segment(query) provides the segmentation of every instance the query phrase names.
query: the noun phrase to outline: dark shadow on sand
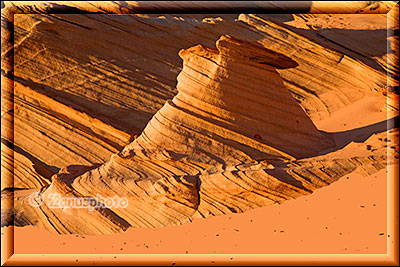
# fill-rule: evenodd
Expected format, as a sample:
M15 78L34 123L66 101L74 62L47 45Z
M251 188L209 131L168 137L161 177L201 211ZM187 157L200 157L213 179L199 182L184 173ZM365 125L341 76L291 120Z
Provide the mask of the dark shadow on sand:
M336 145L334 148L327 150L323 151L320 155L324 155L341 149L348 145L348 144L352 142L356 142L361 143L366 141L370 137L374 134L382 133L389 130L398 128L398 122L399 116L366 126L346 131L331 133L326 133L335 139Z

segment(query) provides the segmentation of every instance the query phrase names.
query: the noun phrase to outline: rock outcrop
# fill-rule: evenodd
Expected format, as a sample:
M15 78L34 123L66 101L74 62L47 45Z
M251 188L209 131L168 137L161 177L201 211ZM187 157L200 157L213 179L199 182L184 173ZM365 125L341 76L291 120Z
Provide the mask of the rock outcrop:
M34 224L59 233L86 233L93 234L117 232L132 227L157 227L188 222L194 218L236 212L242 212L252 208L279 203L311 193L316 189L329 184L346 174L359 169L371 174L387 164L385 151L383 147L371 157L366 154L343 158L340 151L318 156L322 152L333 148L335 144L331 136L318 130L286 88L277 70L296 67L297 63L288 57L258 45L226 35L219 38L214 49L199 45L179 51L179 55L183 60L183 69L178 76L177 95L166 103L150 120L141 134L120 152L113 155L109 161L98 167L71 166L62 169L53 177L50 185L39 190L3 191L2 200L14 200L14 206L3 209L6 224L13 218L17 225ZM93 208L79 208L66 204L60 208L51 208L55 193L62 197L84 198ZM129 204L125 206L98 206L97 194L107 198L119 197L127 199ZM32 200L34 193L39 195Z
M3 170L11 170L13 146L20 149L18 153L20 169L28 170L26 180L32 180L29 184L16 182L16 187L29 188L38 188L60 169L69 165L92 165L104 163L141 133L152 116L170 99L176 94L176 78L182 67L179 50L201 44L214 48L219 35L229 34L243 40L252 41L291 57L300 66L293 68L276 69L283 79L284 84L308 116L315 122L328 117L335 112L364 98L387 94L387 77L383 69L379 71L370 66L386 60L356 53L359 42L348 48L315 38L285 23L280 23L260 15L187 15L183 16L133 15L116 16L100 14L67 15L63 14L14 14L12 22L9 17L3 17L2 52L2 85L14 86L15 91L2 86L2 125L14 132L2 131L2 136L4 151L2 155ZM18 12L40 13L53 5L44 5L43 10L38 5L25 9L21 7ZM8 177L1 187L14 187L12 173L6 172L2 175ZM117 3L109 3L110 7L105 12L118 12ZM7 37L11 29L14 34L14 47ZM34 166L41 166L40 179ZM374 19L386 22L383 14ZM78 1L75 5L95 7ZM387 104L392 109L396 108L396 102ZM397 94L388 94L397 102ZM350 26L354 19L349 19Z
M262 3L259 7L269 11L289 8L323 14L155 14L153 7L145 2L6 2L2 12L2 142L1 146L2 202L2 225L22 225L33 224L60 233L111 233L134 227L154 227L190 221L194 218L243 211L253 208L277 203L311 193L353 171L370 174L392 163L398 155L398 129L389 130L390 124L383 115L389 110L394 117L398 109L398 19L398 4L345 1L334 5L324 2ZM375 112L368 123L355 122L350 126L343 123L328 133L318 130L319 125L345 111L356 117L371 110ZM50 208L54 192L64 197L83 198L96 207L90 210L73 208ZM96 208L98 203L92 200L98 194L104 197L120 196L129 200L129 207ZM221 8L220 3L196 4L199 9ZM157 6L169 11L174 7L167 0ZM359 110L354 108L365 100L372 105ZM336 12L364 14L331 15ZM134 14L138 11L148 11L153 14ZM41 198L31 198L39 193Z

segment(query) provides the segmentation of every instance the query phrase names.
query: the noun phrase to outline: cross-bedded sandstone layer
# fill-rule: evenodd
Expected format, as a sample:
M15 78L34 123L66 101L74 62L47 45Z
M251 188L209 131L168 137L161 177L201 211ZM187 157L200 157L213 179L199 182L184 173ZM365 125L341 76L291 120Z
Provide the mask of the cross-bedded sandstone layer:
M245 211L252 208L279 203L311 193L316 189L330 184L344 175L357 170L371 174L387 165L386 151L382 145L371 154L359 154L345 157L346 147L338 151L329 153L336 145L331 135L319 131L285 86L277 69L295 68L299 65L287 56L246 41L226 35L219 38L214 49L199 45L179 51L179 55L183 60L183 69L178 76L177 95L166 103L149 121L141 134L121 151L99 167L69 166L53 176L51 184L40 190L39 206L32 205L32 193L39 192L37 189L8 192L3 192L3 200L14 199L14 206L5 208L2 212L17 225L34 224L59 233L83 233L98 234L117 232L132 227L156 227L187 222L199 217ZM101 196L105 198L117 196L129 200L128 206L87 209L66 206L62 208L51 208L54 193L64 197L83 198Z
M334 128L329 134L319 131L315 125L346 111L350 117L360 117L360 109L352 109L365 100L372 105L362 111L384 112L398 109L398 95L394 91L398 69L398 37L393 34L399 26L397 14L391 3L366 2L343 2L343 9L353 8L356 13L377 13L371 23L371 15L287 14L155 15L133 14L121 16L98 14L35 14L66 8L72 12L131 13L134 8L147 8L145 3L130 2L124 6L114 2L100 4L77 2L23 5L7 2L2 12L2 149L2 225L21 225L34 224L59 233L109 233L124 230L129 227L153 227L190 221L194 218L243 211L253 208L277 203L311 193L353 171L370 174L398 159L398 129L392 129L391 119L370 125L355 123L345 131ZM94 209L49 209L52 192L66 197L118 196L129 198L129 208ZM34 208L27 202L31 193L43 192L44 205ZM313 2L310 9L323 14L329 6ZM17 13L10 19L6 14L9 5L15 6ZM397 21L392 26L385 22L390 18Z
M324 14L286 15L187 15L183 16L133 15L116 16L99 14L71 15L15 14L14 20L3 24L3 32L7 33L7 23L13 24L14 48L7 41L7 34L2 35L2 85L14 85L14 89L3 87L2 102L2 125L12 131L2 130L2 168L5 181L1 187L38 188L49 183L52 175L65 166L102 164L132 141L133 136L140 134L152 116L170 99L176 94L176 78L182 67L179 50L200 44L215 48L215 41L222 35L228 34L243 40L254 42L289 56L299 65L294 68L277 69L286 86L305 112L315 123L360 100L385 93L395 101L387 101L388 107L395 109L398 96L387 89L387 75L381 67L388 57L395 66L395 44L387 37L393 51L386 51L386 15L374 15L374 24L370 25L363 22L369 14L340 20ZM373 38L375 46L370 42L366 53L364 45L360 47L359 34ZM329 20L333 28L344 24L343 29L318 29ZM347 30L358 24L364 30ZM338 35L343 37L344 43L337 43ZM295 20L281 23L289 17ZM14 66L7 64L13 59ZM319 28L309 28L316 24Z

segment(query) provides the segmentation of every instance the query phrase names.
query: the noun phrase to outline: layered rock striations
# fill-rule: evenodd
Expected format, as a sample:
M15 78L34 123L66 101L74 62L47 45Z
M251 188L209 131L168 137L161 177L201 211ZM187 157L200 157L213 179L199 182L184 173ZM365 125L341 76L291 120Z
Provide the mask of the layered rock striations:
M100 166L70 166L63 168L51 178L51 184L41 189L22 190L2 193L2 200L14 200L14 204L1 210L8 219L2 224L9 224L13 218L16 225L34 224L59 233L88 233L92 234L117 232L132 227L156 227L187 222L199 217L245 211L252 208L274 204L312 193L315 189L328 185L348 173L355 171L372 173L386 166L387 158L383 143L371 158L371 151L349 156L346 147L333 153L335 143L330 135L319 131L285 86L277 70L297 67L297 63L288 57L250 42L223 35L216 43L217 50L199 45L179 51L179 55L183 60L183 68L178 77L177 94L172 100L168 100L152 118L138 137ZM100 196L112 198L116 196L126 198L130 204L126 206L97 207L92 210L67 206L55 209L50 207L54 193L66 197L83 198ZM40 193L34 202L42 205L33 205L31 196L35 193ZM369 142L377 142L374 136Z
M379 95L384 99L387 89L387 76L384 70L378 70L365 63L386 63L385 57L357 53L362 49L354 38L354 30L342 32L347 34L346 43L333 45L325 33L315 38L297 30L298 20L285 22L293 15L275 16L285 20L283 24L261 15L194 15L154 15L135 14L120 16L100 14L16 14L11 18L6 16L8 5L15 6L20 4L8 2L2 12L2 73L2 85L10 84L10 90L2 86L2 125L14 131L2 131L2 177L8 177L1 187L38 188L50 182L50 177L67 165L93 165L105 163L109 158L130 143L135 135L140 135L148 122L167 100L177 95L176 77L182 69L181 59L178 55L179 50L201 44L215 48L215 39L224 34L229 34L238 38L254 42L289 56L298 63L299 67L277 69L287 87L305 112L315 123L362 99ZM373 17L373 26L383 21L385 26L378 31L368 31L362 36L370 36L377 42L369 42L369 50L378 52L385 41L379 37L386 32L386 15L356 15ZM94 12L100 12L95 6L78 2L64 6L31 4L17 8L19 12L43 13L49 8L64 8L71 5L95 8ZM108 3L110 10L101 2L102 12L129 12L116 3ZM325 14L325 20L333 27L341 26L342 16L331 17ZM393 97L395 103L388 103L389 108L396 109L397 94L387 94ZM254 131L244 136L265 138L262 134ZM347 28L354 27L354 17L348 19ZM317 24L308 17L306 23L313 27ZM14 184L13 171L14 164L17 178ZM13 32L14 43L10 42L10 32ZM396 70L396 59L390 68ZM244 80L241 84L247 86L248 82ZM13 152L17 157L13 163ZM235 105L240 107L242 100ZM237 96L232 92L232 99ZM324 27L323 23L317 26Z
M227 151L232 150L230 157L243 162L249 158L278 159L290 159L309 156L333 146L333 142L323 134L319 132L285 87L280 76L275 68L286 68L298 66L295 62L285 56L259 46L227 36L223 36L216 42L217 50L206 48L200 45L184 50L179 53L184 62L183 69L178 78L178 94L159 111L148 124L143 133L134 144L138 147L149 147L160 146L176 154L186 155L201 151L208 154L199 156L204 160L210 155L227 158ZM132 149L130 144L124 151ZM176 126L170 131L172 124Z

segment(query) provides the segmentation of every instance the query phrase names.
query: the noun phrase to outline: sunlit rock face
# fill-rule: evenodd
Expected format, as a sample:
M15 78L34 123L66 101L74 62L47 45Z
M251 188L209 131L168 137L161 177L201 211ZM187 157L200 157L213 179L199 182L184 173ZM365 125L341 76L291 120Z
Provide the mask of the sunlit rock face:
M177 95L170 100L151 118L141 134L120 152L113 155L110 160L100 166L85 166L73 165L63 168L53 177L50 185L44 188L35 200L42 205L32 205L32 193L38 193L36 189L13 192L3 192L2 199L14 199L14 207L3 208L3 213L14 218L17 225L34 224L59 233L85 233L92 234L117 232L132 227L157 227L188 222L197 217L240 212L257 207L270 205L311 193L317 188L328 185L346 174L358 169L370 174L384 167L386 158L382 148L378 157L361 156L347 158L341 156L341 151L329 153L325 157L318 154L333 148L335 143L330 135L319 131L285 86L277 69L296 68L298 63L286 56L253 43L225 35L216 40L216 50L199 45L179 51L179 55L183 60L183 68L178 76ZM94 208L84 209L69 205L59 208L52 207L54 195L73 198L94 197L110 198L117 197L125 199L129 205L99 206L87 199ZM12 220L6 219L3 224L7 224Z
M111 2L87 3L82 1L53 3L5 1L2 11L2 136L1 152L2 225L26 226L31 224L59 233L79 233L96 234L119 232L131 227L156 227L185 223L199 217L241 212L258 207L279 203L305 195L334 182L352 172L358 172L366 176L393 163L398 155L398 129L394 129L393 119L398 113L398 6L393 2L347 1L331 4L324 2L292 2L316 14L198 14L154 14L172 3L160 2L155 9L144 2ZM87 208L78 208L67 202L56 209L53 204L55 195L63 198L84 199ZM99 195L105 198L124 198L130 205L97 206L106 200L92 201ZM278 3L260 1L260 5L280 8ZM211 2L196 5L210 10ZM132 14L132 10L142 10L144 14Z

